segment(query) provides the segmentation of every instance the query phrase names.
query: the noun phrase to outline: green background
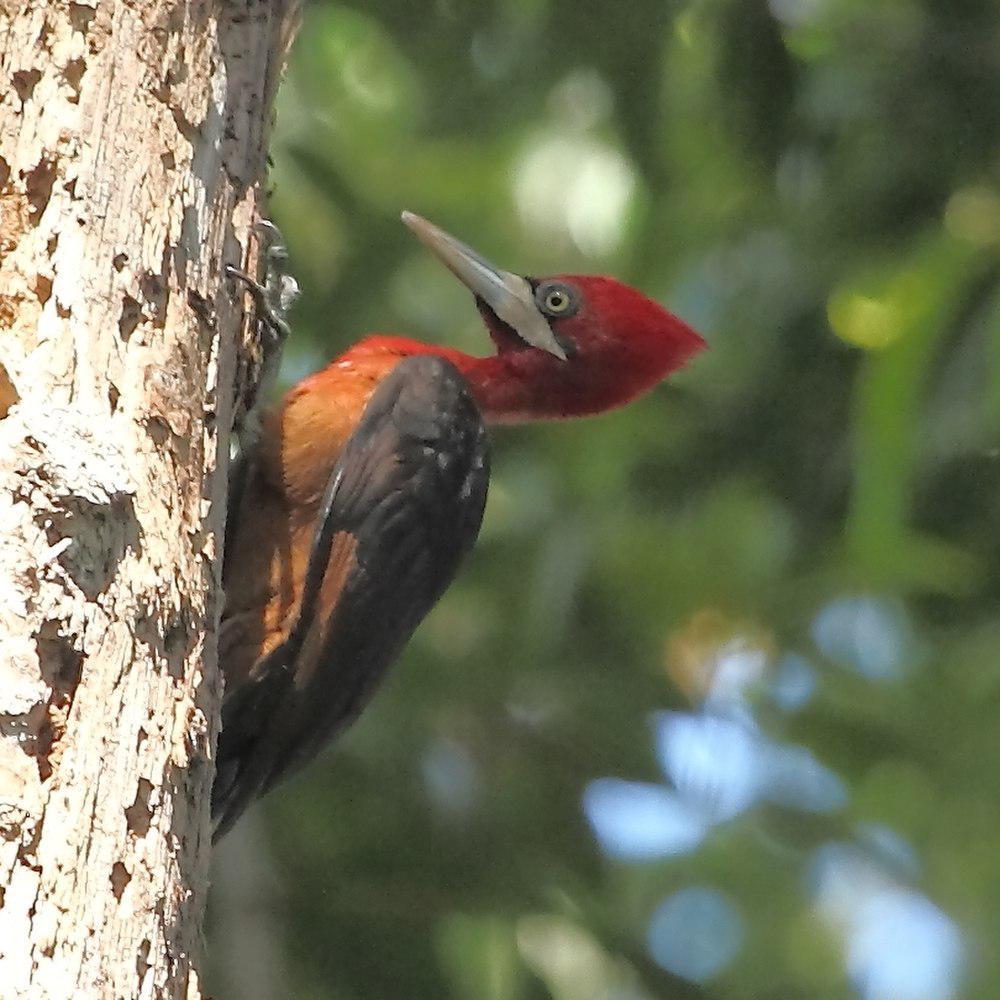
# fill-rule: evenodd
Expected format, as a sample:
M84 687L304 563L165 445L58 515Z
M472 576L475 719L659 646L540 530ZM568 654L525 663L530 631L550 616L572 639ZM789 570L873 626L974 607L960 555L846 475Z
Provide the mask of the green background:
M425 215L502 265L526 274L609 272L658 298L703 333L711 348L668 384L627 409L581 422L496 430L490 501L480 542L458 580L419 631L368 711L339 745L249 814L216 854L209 933L210 992L221 997L367 1000L636 1000L677 997L930 999L997 996L1000 926L1000 6L987 0L436 1L383 0L361 6L311 3L276 110L272 206L303 290L282 372L287 385L370 331L399 332L485 354L489 345L469 297L397 221L403 207ZM669 763L655 739L673 732Z

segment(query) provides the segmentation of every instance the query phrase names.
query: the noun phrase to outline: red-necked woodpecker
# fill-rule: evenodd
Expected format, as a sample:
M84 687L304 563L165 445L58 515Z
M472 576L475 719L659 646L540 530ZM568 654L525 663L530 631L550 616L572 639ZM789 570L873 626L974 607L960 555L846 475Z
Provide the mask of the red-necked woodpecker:
M418 216L404 212L403 221L472 292L496 350L486 358L398 336L368 336L296 386L262 419L260 433L234 478L224 564L225 601L219 651L226 687L212 810L219 836L255 797L305 762L358 715L416 627L442 594L478 535L488 485L488 445L483 425L581 417L623 405L655 386L705 346L698 333L639 291L608 277L567 275L531 279L498 269L468 247Z

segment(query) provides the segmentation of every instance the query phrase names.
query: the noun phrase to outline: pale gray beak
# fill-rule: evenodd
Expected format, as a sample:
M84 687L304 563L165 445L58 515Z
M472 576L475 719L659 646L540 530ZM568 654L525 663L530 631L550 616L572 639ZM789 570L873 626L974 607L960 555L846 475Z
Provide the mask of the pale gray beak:
M433 254L475 295L483 300L501 320L510 326L520 338L528 344L564 360L567 356L554 334L547 320L535 303L531 286L525 278L495 267L466 245L418 215L404 210L401 216L402 221Z

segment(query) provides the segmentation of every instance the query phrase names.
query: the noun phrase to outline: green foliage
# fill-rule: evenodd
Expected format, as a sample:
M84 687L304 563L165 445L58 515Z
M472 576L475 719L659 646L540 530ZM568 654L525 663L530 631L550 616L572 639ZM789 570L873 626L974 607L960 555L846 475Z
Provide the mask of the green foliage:
M988 0L631 0L623 4L542 0L382 2L310 5L277 110L273 206L304 290L285 367L291 381L371 330L397 331L483 353L488 347L471 302L397 222L403 207L422 213L504 265L528 273L611 272L657 296L704 333L712 348L667 386L624 411L583 423L496 431L494 480L482 539L462 576L419 632L370 710L336 749L262 805L268 847L256 862L278 880L259 916L283 958L290 998L513 1000L679 997L835 998L852 996L846 919L817 888L817 868L835 844L851 852L841 892L854 892L865 878L934 904L964 936L962 975L938 992L860 996L991 998L1000 974L1000 846L1000 666L1000 61L996 5ZM581 805L588 784L601 776L669 785L654 756L652 711L707 711L726 649L756 650L761 669L736 700L770 740L807 751L843 782L843 806L809 813L795 800L758 802L713 825L696 848L646 862L605 856ZM657 964L647 948L647 927L661 901L689 885L719 890L741 920L742 940L733 962L694 985ZM810 663L815 690L800 704L783 707L774 692L789 652ZM212 926L217 955L247 917L218 903ZM892 861L868 835L877 826L910 845ZM219 960L214 991L227 997L236 973Z

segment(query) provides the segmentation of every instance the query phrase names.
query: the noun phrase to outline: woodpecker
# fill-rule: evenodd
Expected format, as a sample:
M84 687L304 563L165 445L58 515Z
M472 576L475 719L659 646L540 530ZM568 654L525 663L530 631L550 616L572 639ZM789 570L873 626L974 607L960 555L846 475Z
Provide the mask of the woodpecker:
M450 583L479 533L490 475L486 425L574 418L614 409L647 392L706 346L695 331L648 296L607 276L567 275L533 279L502 270L457 239L417 215L405 211L402 222L472 293L495 350L485 358L400 336L369 335L291 389L260 421L260 430L232 478L223 575L225 598L218 649L226 687L211 810L218 839L253 800L309 760L358 716L411 635Z

